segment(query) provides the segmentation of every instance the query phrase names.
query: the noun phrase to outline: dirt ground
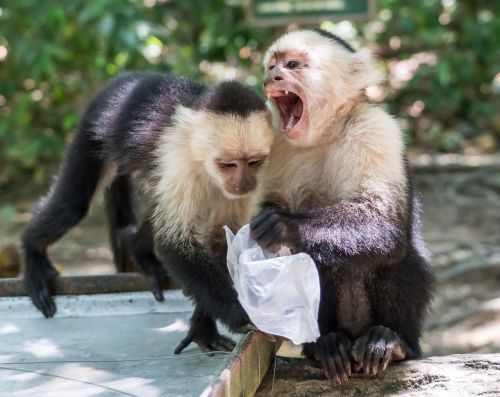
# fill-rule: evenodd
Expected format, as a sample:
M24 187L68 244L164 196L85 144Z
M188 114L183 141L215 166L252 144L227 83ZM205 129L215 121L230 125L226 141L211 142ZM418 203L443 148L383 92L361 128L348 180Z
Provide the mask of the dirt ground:
M427 322L422 344L425 356L458 353L500 352L500 164L479 167L422 167L416 170L416 188L421 194L424 206L423 228L425 239L433 257L433 265L439 280L437 291ZM65 275L98 274L114 273L111 253L108 245L106 223L101 199L97 198L87 218L50 249L50 255L59 270ZM0 195L0 248L10 244L18 245L19 235L30 215L34 199L14 199Z

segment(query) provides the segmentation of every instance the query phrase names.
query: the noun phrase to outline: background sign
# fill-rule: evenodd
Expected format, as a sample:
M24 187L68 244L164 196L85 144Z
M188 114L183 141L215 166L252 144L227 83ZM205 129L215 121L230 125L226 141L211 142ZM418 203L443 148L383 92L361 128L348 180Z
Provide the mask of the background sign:
M249 13L252 23L263 26L280 25L284 25L289 23L312 24L322 21L326 19L333 20L337 19L361 20L368 19L375 14L375 0L250 0L248 6Z

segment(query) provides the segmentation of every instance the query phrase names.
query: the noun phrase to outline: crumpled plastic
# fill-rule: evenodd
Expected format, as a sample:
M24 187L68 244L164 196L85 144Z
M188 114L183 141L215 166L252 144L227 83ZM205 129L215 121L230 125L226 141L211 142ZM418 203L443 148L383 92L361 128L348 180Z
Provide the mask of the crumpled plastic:
M253 323L260 330L269 334L281 336L289 339L295 344L315 341L320 335L317 321L320 301L320 290L319 275L314 262L308 254L302 253L292 255L288 247L282 246L281 250L276 254L263 251L255 241L251 238L249 225L244 225L235 236L229 228L225 226L226 236L228 249L227 254L227 261L228 269L238 295L238 299Z

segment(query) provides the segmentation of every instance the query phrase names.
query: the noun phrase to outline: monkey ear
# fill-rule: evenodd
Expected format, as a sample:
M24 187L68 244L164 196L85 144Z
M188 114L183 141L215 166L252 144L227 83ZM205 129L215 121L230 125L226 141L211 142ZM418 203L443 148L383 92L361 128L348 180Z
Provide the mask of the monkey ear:
M378 68L372 55L368 49L362 49L352 55L353 59L351 63L351 73L353 85L362 90L370 86L374 86L379 84L385 80L384 76Z

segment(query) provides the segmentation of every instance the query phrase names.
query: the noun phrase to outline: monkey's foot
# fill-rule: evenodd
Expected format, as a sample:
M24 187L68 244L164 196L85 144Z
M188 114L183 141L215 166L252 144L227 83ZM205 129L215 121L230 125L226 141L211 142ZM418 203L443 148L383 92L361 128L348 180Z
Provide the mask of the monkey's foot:
M232 351L236 344L233 340L219 334L216 325L215 320L205 312L203 310L198 304L193 313L191 320L191 326L187 335L175 349L175 354L179 354L192 342L197 343L202 351L202 352L223 351Z
M34 269L28 272L25 277L24 282L27 292L33 303L36 307L46 318L53 317L55 314L57 309L54 301L51 295L51 284L53 279L58 276L57 270L48 263L41 267L40 264Z
M217 333L216 335L195 335L198 333L190 331L188 334L175 349L175 354L179 354L192 342L197 343L200 348L202 352L207 353L210 357L214 354L209 352L224 351L232 351L237 344L231 339Z
M304 344L304 352L307 357L314 358L320 362L326 376L334 382L339 385L348 381L348 377L351 373L350 350L352 345L350 339L341 332L334 332L321 336L316 342Z
M356 340L353 346L351 353L354 363L354 372L362 372L367 375L376 375L385 370L391 361L399 361L404 359L406 355L404 346L396 332L384 326L373 326L363 335Z

